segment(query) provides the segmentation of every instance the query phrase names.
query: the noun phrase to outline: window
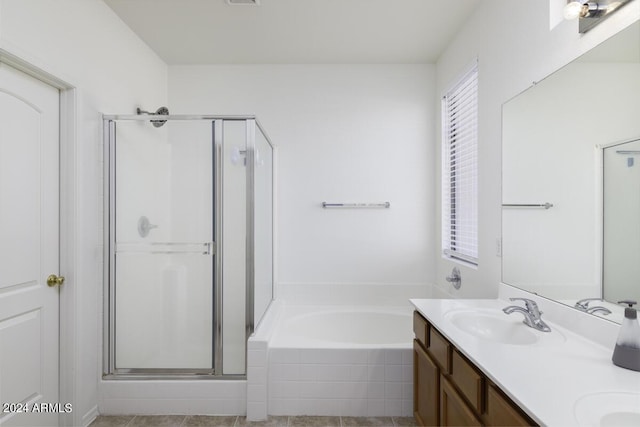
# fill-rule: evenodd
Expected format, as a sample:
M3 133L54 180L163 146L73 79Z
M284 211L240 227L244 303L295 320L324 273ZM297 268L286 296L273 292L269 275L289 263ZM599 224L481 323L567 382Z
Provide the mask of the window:
M445 94L442 104L443 129L442 206L442 241L443 253L445 257L477 265L478 261L477 188L477 130L478 126L477 113L478 71L476 63L469 72Z

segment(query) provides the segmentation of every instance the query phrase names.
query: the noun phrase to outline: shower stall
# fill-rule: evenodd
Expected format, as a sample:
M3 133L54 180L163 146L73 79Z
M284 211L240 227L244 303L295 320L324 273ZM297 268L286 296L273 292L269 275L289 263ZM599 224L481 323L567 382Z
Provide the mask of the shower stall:
M172 115L163 107L153 114L139 110L137 115L103 115L104 129L105 197L104 378L244 378L246 374L246 341L273 299L273 146L254 116L188 116Z

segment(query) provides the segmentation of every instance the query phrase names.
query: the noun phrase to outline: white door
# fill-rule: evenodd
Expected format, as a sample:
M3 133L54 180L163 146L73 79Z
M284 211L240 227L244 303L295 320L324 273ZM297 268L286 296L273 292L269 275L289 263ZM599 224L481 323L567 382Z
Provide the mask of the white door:
M59 379L59 286L47 286L47 276L59 273L59 91L4 64L0 64L0 405L0 426L58 426Z

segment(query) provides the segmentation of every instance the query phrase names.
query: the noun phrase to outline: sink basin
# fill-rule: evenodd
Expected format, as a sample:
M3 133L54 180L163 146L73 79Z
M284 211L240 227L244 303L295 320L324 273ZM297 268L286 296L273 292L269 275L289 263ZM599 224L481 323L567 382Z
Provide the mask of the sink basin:
M579 425L601 426L604 427L614 426L621 427L631 426L636 427L640 425L640 393L634 392L603 392L586 395L577 400L574 406L574 413Z
M557 331L547 332L541 332L529 327L522 322L522 316L517 314L507 315L499 310L452 310L444 316L451 324L466 333L480 339L491 341L496 343L514 345L531 345L543 343L564 342L564 336Z

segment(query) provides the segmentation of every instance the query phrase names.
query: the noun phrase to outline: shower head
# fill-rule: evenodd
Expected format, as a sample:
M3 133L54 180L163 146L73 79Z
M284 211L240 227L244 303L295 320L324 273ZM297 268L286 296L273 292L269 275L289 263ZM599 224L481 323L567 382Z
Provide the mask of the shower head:
M162 106L155 111L157 112L153 112L145 111L138 107L136 111L138 115L142 114L155 115L169 115L169 111L167 107ZM159 127L163 126L166 121L167 120L150 120L154 127Z
M169 115L169 111L167 107L162 106L156 110L155 115ZM151 120L151 123L156 127L160 127L164 125L166 121L167 120Z

